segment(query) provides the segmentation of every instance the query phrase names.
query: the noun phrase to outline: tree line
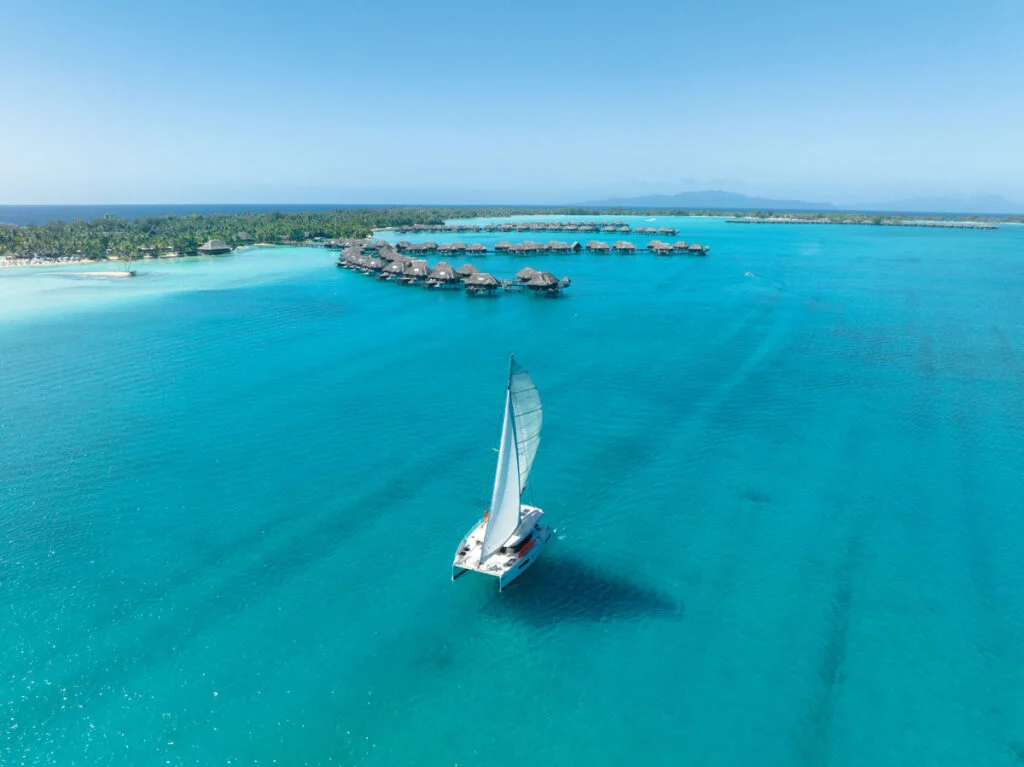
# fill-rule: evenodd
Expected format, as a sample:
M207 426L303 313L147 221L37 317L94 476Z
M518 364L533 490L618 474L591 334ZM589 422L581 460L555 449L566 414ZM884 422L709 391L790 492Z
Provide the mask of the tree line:
M624 215L751 215L751 211L558 207L397 207L298 212L226 213L175 215L129 219L107 216L90 220L54 221L39 225L16 226L0 225L0 256L9 254L54 258L67 256L88 257L119 257L175 252L181 255L193 254L208 239L220 239L232 245L260 242L278 244L296 243L316 239L357 238L369 236L373 229L420 224L443 224L446 220L482 217L495 218L526 214L541 214L565 216ZM830 213L786 213L787 217L815 220L882 220L878 214ZM959 216L948 220L1005 222L1010 221L1024 222L1024 217ZM927 216L885 215L885 221L899 221L927 218ZM757 211L754 216L772 215L771 211Z

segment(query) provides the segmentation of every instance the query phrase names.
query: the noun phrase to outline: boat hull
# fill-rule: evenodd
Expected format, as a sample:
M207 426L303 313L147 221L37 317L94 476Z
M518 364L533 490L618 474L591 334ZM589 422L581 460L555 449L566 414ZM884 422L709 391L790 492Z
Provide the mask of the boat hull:
M499 592L504 590L522 575L539 557L551 536L553 530L549 527L537 525L534 529L537 542L523 558L518 561L516 565L499 576Z
M501 549L486 559L481 560L482 541L487 520L481 520L473 527L460 544L453 562L452 581L471 570L498 578L500 592L513 583L537 560L551 537L553 530L541 522L543 513L539 508L523 505L523 523Z

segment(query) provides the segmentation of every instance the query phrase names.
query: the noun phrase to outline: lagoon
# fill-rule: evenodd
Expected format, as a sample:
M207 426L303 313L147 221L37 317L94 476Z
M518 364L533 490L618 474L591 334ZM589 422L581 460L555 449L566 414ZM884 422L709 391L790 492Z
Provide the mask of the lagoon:
M490 300L379 283L332 266L332 253L314 248L249 249L223 258L139 263L132 281L62 275L60 267L0 271L0 697L6 713L0 761L21 764L489 764L530 754L538 764L903 765L1014 765L1024 756L1024 517L1024 308L1024 227L985 232L826 226L740 227L715 219L644 217L630 224L679 227L679 238L711 245L710 257L489 255L472 263L505 277L526 265L573 277L572 289L558 301L512 295ZM448 581L455 546L489 500L508 352L528 367L545 400L545 429L529 493L558 531L539 563L503 595L483 576ZM514 236L459 233L455 239L488 244Z

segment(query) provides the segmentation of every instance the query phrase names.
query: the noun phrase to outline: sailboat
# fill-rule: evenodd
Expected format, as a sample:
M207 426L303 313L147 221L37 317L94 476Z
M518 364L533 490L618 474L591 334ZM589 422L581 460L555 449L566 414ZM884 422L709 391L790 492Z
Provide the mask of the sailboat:
M542 406L538 390L527 372L511 356L497 466L490 507L459 544L453 563L452 581L471 570L499 578L499 592L508 586L536 561L552 533L552 529L541 523L543 513L542 509L521 503L539 443L542 423Z

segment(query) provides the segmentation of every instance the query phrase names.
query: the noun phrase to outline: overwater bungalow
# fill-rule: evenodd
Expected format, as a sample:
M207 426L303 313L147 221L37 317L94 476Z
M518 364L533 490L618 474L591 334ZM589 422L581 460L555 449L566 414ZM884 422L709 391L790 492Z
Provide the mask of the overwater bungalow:
M396 260L389 263L381 270L380 275L381 279L397 280L402 276L407 262L403 260Z
M553 241L555 240L547 242L546 248L549 252L556 253L567 253L571 252L571 246L569 243L562 241Z
M537 272L530 279L526 281L526 287L536 295L558 296L560 292L561 286L560 281L551 272Z
M679 251L686 251L690 245L684 241L678 241L673 244L674 250Z
M500 285L497 279L488 273L479 272L469 276L465 281L465 289L468 295L494 295Z
M709 248L702 246L698 243L695 243L690 245L687 249L687 254L694 256L705 256Z
M617 253L631 254L635 254L636 247L633 243L626 241L620 241L615 242L612 247Z
M410 259L404 265L399 282L406 284L410 284L424 281L429 277L431 269L425 260L419 259Z
M505 252L509 251L512 247L512 243L508 241L499 241L494 247L495 252Z
M428 287L433 288L449 288L456 287L461 281L459 276L451 265L447 262L441 261L432 268L424 284Z
M674 236L677 234L677 230L675 228L667 227L662 227L657 229L657 234L663 235Z
M397 243L394 247L400 252L404 252L412 247L412 243L406 240L402 240Z
M530 267L525 267L516 273L516 280L523 283L527 282L538 274L536 270Z
M659 242L653 249L653 251L656 255L663 256L671 255L673 252L673 247L668 243L663 242Z
M602 232L607 233L614 233L618 231L618 228L614 226L606 226L601 229Z
M624 224L617 227L616 231L620 233L629 233L631 230L629 226Z
M434 242L428 241L421 244L421 252L436 252L438 249L438 245Z
M588 242L586 248L591 252L603 254L608 254L612 246L605 242L593 240Z
M655 251L657 247L668 244L660 240L652 240L646 245L647 249L651 251Z
M487 251L487 247L480 243L472 243L466 247L466 253L474 255L485 255Z
M456 274L460 279L464 280L475 274L479 273L479 270L474 266L470 264L464 264L456 270Z
M203 255L223 255L231 252L232 248L222 240L218 239L211 239L198 248L198 252Z
M575 253L579 253L583 251L583 247L579 241L573 241L569 247L570 252Z
M542 252L547 250L547 246L543 243L532 241L525 241L525 242L513 244L507 251L513 255L520 255L532 253Z
M373 273L375 274L381 272L385 266L388 263L379 258L371 257L366 257L365 267L368 273Z
M464 253L467 248L464 242L454 242L450 243L443 243L438 246L438 252L443 253Z

